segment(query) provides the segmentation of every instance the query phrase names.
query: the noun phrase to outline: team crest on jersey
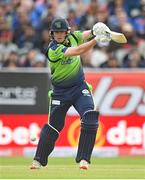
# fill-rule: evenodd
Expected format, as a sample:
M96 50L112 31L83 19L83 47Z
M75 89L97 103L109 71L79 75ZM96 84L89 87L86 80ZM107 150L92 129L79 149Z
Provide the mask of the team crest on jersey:
M69 64L73 63L75 60L74 58L70 59L69 59L61 62L62 65Z
M90 92L86 89L84 89L83 91L82 89L82 94L85 96L90 96Z

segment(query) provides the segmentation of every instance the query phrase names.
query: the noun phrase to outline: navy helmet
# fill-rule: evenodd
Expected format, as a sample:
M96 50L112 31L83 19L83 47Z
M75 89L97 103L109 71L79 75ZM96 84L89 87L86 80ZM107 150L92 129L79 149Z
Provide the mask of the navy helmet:
M50 29L51 32L62 32L65 31L63 32L67 31L66 32L70 30L70 28L69 24L67 20L62 18L56 18L52 21Z

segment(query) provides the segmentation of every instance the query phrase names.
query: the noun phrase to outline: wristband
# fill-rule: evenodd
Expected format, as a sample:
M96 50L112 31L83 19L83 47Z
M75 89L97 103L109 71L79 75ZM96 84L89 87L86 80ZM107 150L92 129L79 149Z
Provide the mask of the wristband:
M93 32L93 29L91 29L91 34L94 39L95 36Z

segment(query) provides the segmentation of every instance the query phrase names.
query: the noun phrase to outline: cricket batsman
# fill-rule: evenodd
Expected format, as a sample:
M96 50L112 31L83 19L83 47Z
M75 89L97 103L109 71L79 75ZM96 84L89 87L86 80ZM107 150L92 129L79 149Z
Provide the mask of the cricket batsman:
M64 126L65 122L65 117L68 110L72 105L76 109L80 116L81 123L81 127L77 153L76 158L76 163L79 163L79 169L87 169L90 162L92 152L95 142L98 127L99 123L99 112L95 110L95 108L90 88L89 87L85 80L83 69L81 63L80 55L86 52L95 46L97 42L108 42L111 40L111 36L108 32L108 28L105 24L101 23L97 23L94 25L92 30L87 30L82 32L78 31L71 32L68 22L64 19L60 18L55 18L52 22L50 30L51 36L51 41L48 46L46 54L51 72L51 80L53 87L53 92L51 95L50 107L49 118L49 122L43 126L35 155L32 164L31 169L38 169L43 166L46 166L48 162L48 157L53 150L60 133Z

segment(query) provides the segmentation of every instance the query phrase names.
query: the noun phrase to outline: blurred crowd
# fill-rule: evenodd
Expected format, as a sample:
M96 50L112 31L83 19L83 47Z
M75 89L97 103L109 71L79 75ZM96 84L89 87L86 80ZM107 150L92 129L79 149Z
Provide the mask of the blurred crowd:
M96 22L104 22L111 30L124 33L128 41L126 44L118 44L112 41L109 43L98 43L94 49L82 55L82 60L83 66L88 67L97 68L95 67L108 68L141 68L145 67L145 0L0 0L0 68L7 67L11 68L20 67L47 67L47 61L45 54L46 49L50 40L49 31L51 22L53 18L60 16L67 19L71 27L71 31L78 30L84 30L91 29Z

